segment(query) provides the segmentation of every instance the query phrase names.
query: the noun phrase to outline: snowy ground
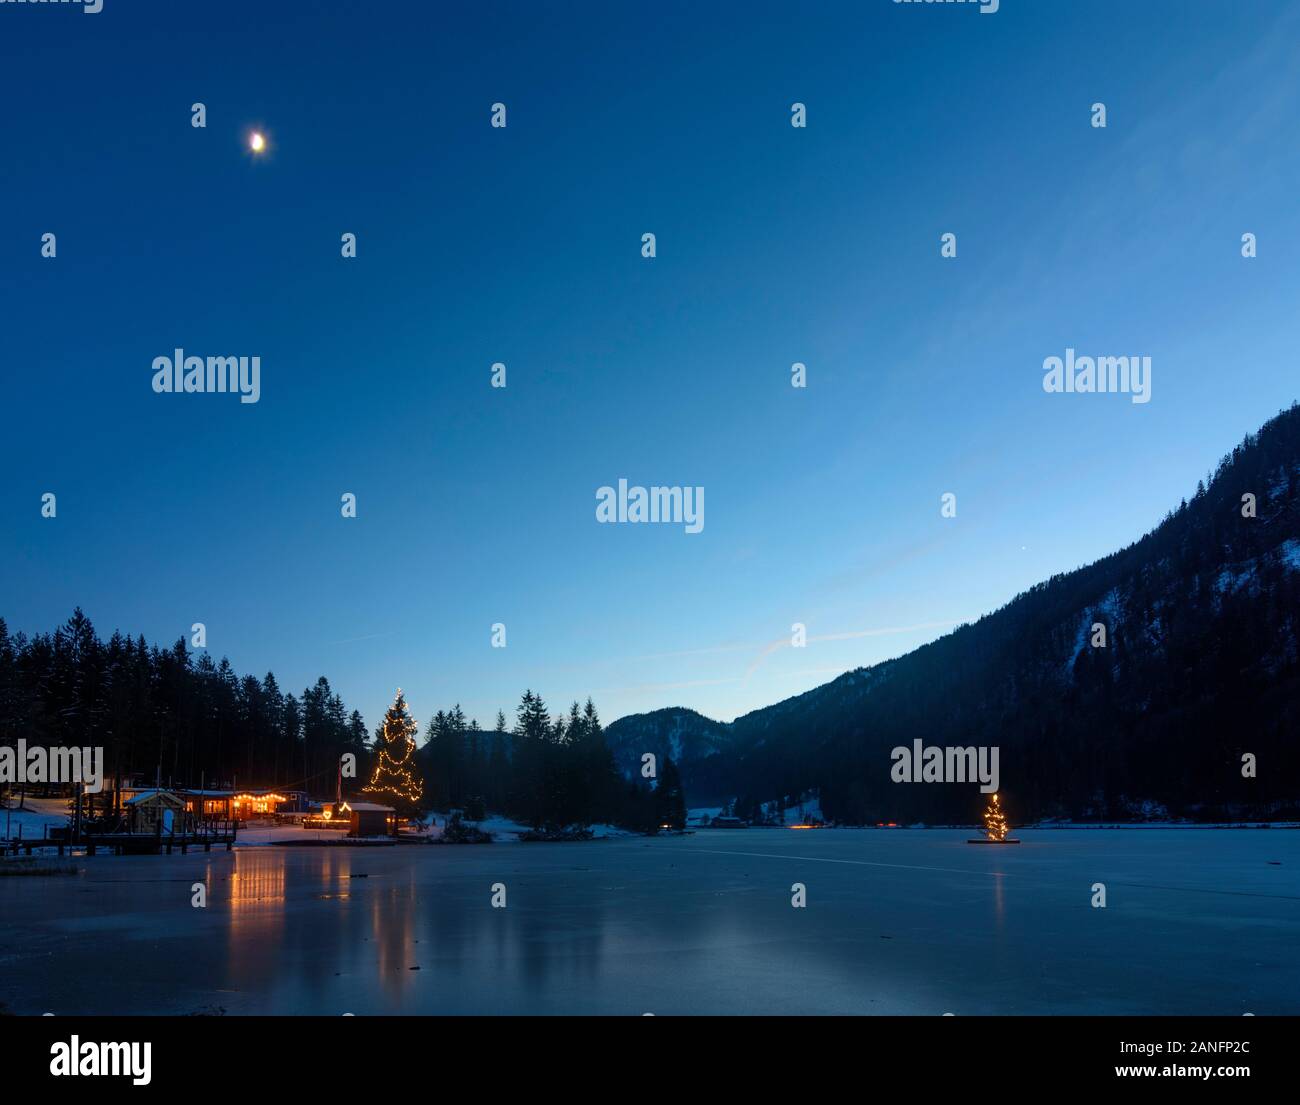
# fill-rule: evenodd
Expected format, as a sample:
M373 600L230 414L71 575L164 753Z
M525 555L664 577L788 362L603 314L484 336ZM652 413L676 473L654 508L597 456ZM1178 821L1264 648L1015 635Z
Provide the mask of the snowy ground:
M62 827L68 823L68 801L62 798L35 798L27 797L23 809L0 810L0 836L40 839L44 836L46 827ZM1130 829L1170 829L1202 831L1213 828L1257 828L1300 829L1294 822L1207 825L1188 822L1147 822L1115 824L1061 822L1042 822L1035 829L1103 830ZM247 825L238 832L236 847L263 846L285 841L311 839L332 840L344 835L337 831L313 830L264 822ZM528 831L529 826L494 814L477 823L499 843L517 843L519 833ZM814 800L784 810L784 824L788 826L821 819L819 804ZM688 810L687 828L698 829L706 817L710 820L722 812L722 807L694 807ZM441 836L447 814L435 812L418 831L418 835L434 840ZM635 835L614 826L597 824L590 827L595 838L621 838ZM910 827L925 830L923 824ZM945 830L954 826L931 827ZM4 831L8 816L8 832Z
M1169 832L1017 829L1024 844L1002 848L967 846L968 830L790 830L764 829L518 847L346 849L255 848L186 857L100 857L79 861L80 875L0 880L0 1001L18 1013L581 1013L1232 1014L1300 1014L1300 831L1183 829ZM208 885L208 908L191 908L191 884ZM491 908L493 884L508 888L507 908ZM807 908L791 908L791 886L806 886ZM1096 883L1105 883L1106 908L1093 907Z
M476 822L470 822L492 835L495 842L518 842L518 834L530 831L530 826L520 823L499 815L493 815ZM635 835L611 825L595 824L589 826L594 838L621 837ZM429 832L435 837L441 836L447 815L436 811L430 816L434 823Z
M61 827L67 825L69 818L69 800L62 798L51 799L26 797L23 803L24 809L13 808L0 811L0 837L15 838L21 835L22 839L39 839L44 836L46 827Z
M21 835L23 839L39 839L43 837L45 826L62 827L68 823L68 801L64 799L36 799L28 797L25 802L25 810L0 810L0 837ZM345 835L336 830L315 830L292 826L255 822L240 829L237 836L236 847L264 846L289 841L309 839L336 840ZM478 823L483 830L492 834L496 842L518 843L518 833L528 831L529 827L501 816L492 816ZM432 815L433 826L426 823L417 834L434 840L442 835L446 814L436 813ZM626 831L610 825L592 825L591 830L596 838L629 836ZM5 834L6 812L9 819L9 833Z
M824 819L818 798L810 798L785 808L781 813L780 824L787 826L822 822ZM709 822L723 812L723 807L695 807L687 810L687 828L705 827L705 820ZM768 820L767 825L777 825L777 808L775 803L763 803L763 809Z
M236 836L236 847L262 846L289 840L299 840L316 839L327 841L341 839L347 836L346 831L306 829L298 826L265 823L253 823L239 829Z

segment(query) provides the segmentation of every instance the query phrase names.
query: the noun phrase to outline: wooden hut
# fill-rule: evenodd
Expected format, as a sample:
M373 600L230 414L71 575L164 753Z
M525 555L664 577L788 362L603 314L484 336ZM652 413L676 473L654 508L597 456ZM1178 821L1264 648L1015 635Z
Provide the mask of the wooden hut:
M340 804L339 812L348 814L351 824L350 835L355 837L385 835L396 835L397 829L396 810L392 807L374 803L348 800Z
M129 832L160 832L166 835L186 832L188 823L187 804L185 798L174 791L163 789L140 790L126 801L123 807L126 812Z

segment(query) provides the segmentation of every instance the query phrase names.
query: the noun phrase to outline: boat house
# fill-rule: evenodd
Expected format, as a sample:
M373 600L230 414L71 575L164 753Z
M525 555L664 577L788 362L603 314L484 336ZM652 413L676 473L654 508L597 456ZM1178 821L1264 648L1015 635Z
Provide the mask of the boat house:
M129 831L137 833L184 833L188 829L192 816L188 811L185 799L175 791L160 789L139 790L123 804Z
M351 824L350 835L356 837L386 835L397 835L397 822L396 811L393 807L367 802L354 802L349 800L339 804L339 813L348 815Z

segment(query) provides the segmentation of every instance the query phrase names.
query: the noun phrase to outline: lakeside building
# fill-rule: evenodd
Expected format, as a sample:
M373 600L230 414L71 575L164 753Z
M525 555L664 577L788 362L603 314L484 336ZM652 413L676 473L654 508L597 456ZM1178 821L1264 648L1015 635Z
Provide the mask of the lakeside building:
M123 801L123 811L126 818L128 831L135 832L169 834L173 832L184 833L192 828L194 817L188 810L185 800L176 792L163 789L140 790Z
M123 785L120 792L123 809L129 808L140 796L166 793L180 798L185 812L195 821L211 821L215 820L246 821L265 818L275 818L291 812L305 810L309 804L305 792L267 788L241 790L229 789L169 788Z
M338 813L347 815L350 822L350 835L357 836L397 835L397 819L396 810L392 807L376 803L346 800L339 804Z

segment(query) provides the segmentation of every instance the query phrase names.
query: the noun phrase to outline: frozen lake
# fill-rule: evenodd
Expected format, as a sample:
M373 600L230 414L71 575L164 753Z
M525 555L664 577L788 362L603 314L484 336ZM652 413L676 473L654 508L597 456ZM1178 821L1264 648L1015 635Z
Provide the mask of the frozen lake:
M1300 1014L1300 830L1025 830L1019 847L969 847L966 830L711 831L675 838L623 838L589 843L364 849L255 848L186 857L94 857L77 876L0 878L0 1002L23 1014L260 1013L797 1014ZM208 884L208 908L191 907L191 883ZM807 886L807 909L791 908L791 883ZM491 908L493 883L506 884L506 908ZM1090 905L1096 881L1106 884L1107 908Z

